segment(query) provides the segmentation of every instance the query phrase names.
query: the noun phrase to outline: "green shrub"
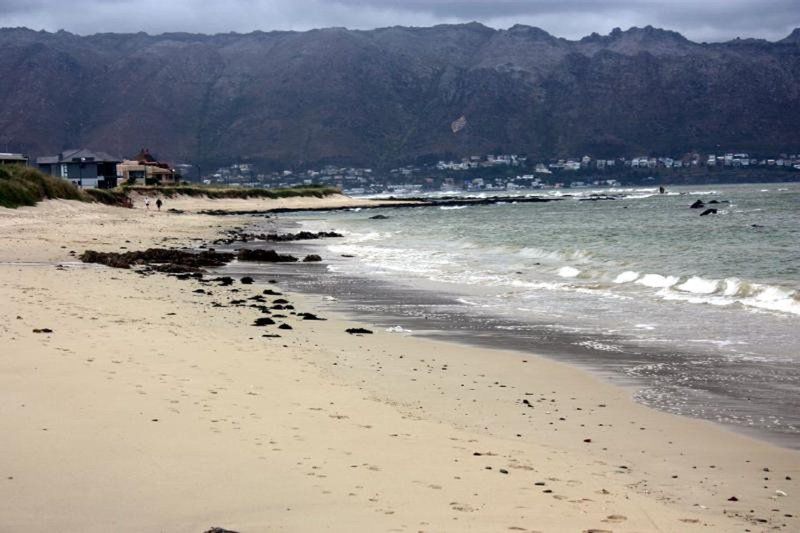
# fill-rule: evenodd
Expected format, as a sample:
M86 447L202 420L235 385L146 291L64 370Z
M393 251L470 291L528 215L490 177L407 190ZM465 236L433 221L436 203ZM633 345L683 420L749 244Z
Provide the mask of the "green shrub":
M85 201L89 201L90 197L83 191L68 181L44 174L35 169L21 166L5 166L0 169L0 206L11 208L22 206L32 206L44 199L54 199L58 198Z
M140 186L125 186L113 190L97 189L81 189L69 181L45 174L33 168L13 165L0 167L0 207L15 208L22 206L32 206L45 199L66 199L123 206L128 203L127 193L133 191L145 194L159 194L170 198L178 195L203 196L213 199L236 198L246 199L255 198L323 197L339 193L338 189L316 185L277 189L224 188L185 185L160 187Z

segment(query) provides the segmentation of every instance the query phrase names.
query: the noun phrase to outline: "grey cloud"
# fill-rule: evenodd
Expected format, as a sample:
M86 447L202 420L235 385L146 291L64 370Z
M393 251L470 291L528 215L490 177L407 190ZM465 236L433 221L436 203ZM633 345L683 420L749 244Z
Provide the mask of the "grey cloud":
M557 36L574 39L596 32L608 33L612 28L651 25L679 31L690 39L716 41L739 37L782 38L800 24L800 11L795 0L675 0L668 2L644 0L408 0L399 2L386 0L248 0L209 1L201 0L73 0L67 4L61 0L0 0L0 26L22 26L53 31L63 29L82 34L113 31L158 33L176 31L212 33L233 31L244 32L256 30L303 30L320 27L336 26L363 29L395 25L425 26L441 23L455 23L476 20L492 27L503 28L519 23L537 26Z

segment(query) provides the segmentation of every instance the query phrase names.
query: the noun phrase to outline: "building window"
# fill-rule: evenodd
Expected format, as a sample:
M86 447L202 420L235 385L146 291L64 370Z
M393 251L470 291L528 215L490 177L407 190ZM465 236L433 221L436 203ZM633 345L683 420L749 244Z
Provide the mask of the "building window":
M60 167L60 177L68 178L68 168L67 164L61 164Z

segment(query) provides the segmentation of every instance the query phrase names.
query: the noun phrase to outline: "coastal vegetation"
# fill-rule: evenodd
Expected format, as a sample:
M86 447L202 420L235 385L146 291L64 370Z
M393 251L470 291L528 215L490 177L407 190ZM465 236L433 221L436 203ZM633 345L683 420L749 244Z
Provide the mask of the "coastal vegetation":
M45 199L63 199L123 206L128 204L128 194L132 192L173 197L180 195L199 197L203 196L211 199L232 198L250 199L254 198L323 197L338 193L338 189L319 186L306 186L278 189L249 189L191 186L157 187L125 187L114 189L83 189L66 180L43 173L33 168L14 165L0 167L0 207L15 208L23 206L33 206Z
M22 206L32 206L44 199L67 199L83 201L93 201L89 195L68 181L50 176L31 168L20 166L13 165L0 167L0 207L15 208Z

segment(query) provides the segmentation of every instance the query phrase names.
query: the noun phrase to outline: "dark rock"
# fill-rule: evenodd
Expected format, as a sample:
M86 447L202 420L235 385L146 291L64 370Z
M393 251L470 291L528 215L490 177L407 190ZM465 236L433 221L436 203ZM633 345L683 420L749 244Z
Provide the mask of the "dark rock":
M262 294L267 295L282 295L282 293L275 291L271 289L267 289L263 291Z
M308 254L303 260L303 262L318 262L322 261L322 259L319 255L313 254Z
M713 208L708 208L710 209L707 209L700 214L700 216L706 216L712 214L717 214L717 209Z
M302 312L304 313L299 313L296 315L300 317L304 320L316 320L320 321L322 320L326 320L326 319L318 317L317 315L310 313Z
M345 331L350 334L371 334L374 333L370 330L362 328L349 328Z
M709 201L708 204L718 204L721 202L717 201L719 200L713 199Z
M205 532L203 533L239 533L236 531L230 530L215 526L211 528Z
M288 304L289 302L288 300L280 298L273 300L273 304Z
M732 497L728 498L728 501L735 502L739 501L739 499L735 496L730 496Z
M259 327L276 324L274 320L268 317L259 317L254 321L253 326L257 326Z
M32 332L35 333L45 333L45 334L49 333L53 333L53 330L49 328L42 328L38 329L33 329Z
M373 220L384 220L389 218L388 216L380 214L379 214L369 217L369 218Z
M252 277L247 276L240 278L240 282L243 284L251 284L255 281L254 280Z
M282 242L302 240L311 240L325 238L334 238L343 237L343 235L332 231L328 232L320 232L314 233L306 231L302 231L295 234L285 234L279 235L275 234L263 235L257 236L263 240L278 242Z
M700 209L705 207L705 205L702 200L696 200L692 205L691 203L690 208L695 209Z
M82 262L102 264L115 268L122 268L127 269L133 266L146 265L156 271L173 273L192 272L201 272L203 267L217 267L222 266L233 259L233 254L227 253L219 253L208 250L196 253L179 250L151 248L143 251L131 251L122 253L108 252L100 252L89 250L82 253L79 258Z
M194 289L196 290L192 291L193 293L202 294L206 294L206 291L203 289Z
M284 323L277 327L280 329L286 330L290 330L294 329L289 325Z
M279 254L274 250L252 249L241 249L237 251L237 256L240 261L272 262L295 262L299 259L290 255L283 255Z

